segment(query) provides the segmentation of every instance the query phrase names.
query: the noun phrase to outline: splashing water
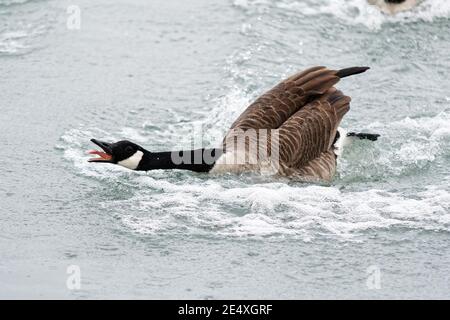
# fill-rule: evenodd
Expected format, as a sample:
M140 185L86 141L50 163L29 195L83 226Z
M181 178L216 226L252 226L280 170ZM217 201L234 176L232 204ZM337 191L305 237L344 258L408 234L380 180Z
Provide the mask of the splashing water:
M339 163L340 176L335 185L328 187L286 184L275 181L260 183L252 178L227 176L223 177L193 176L188 173L175 173L151 172L147 174L129 172L114 166L103 166L95 167L87 163L80 148L92 136L103 136L114 142L114 138L98 130L73 130L63 136L61 148L65 153L65 158L71 161L86 176L117 183L125 183L135 190L129 199L102 203L104 207L112 211L121 208L134 214L118 214L125 226L138 233L191 233L200 235L214 231L217 236L295 236L307 241L316 236L326 234L349 239L359 235L366 230L392 227L417 228L425 230L450 231L449 218L450 193L448 187L424 186L414 190L414 196L408 192L372 190L362 191L350 191L340 190L343 183L348 189L350 184L404 177L420 171L449 155L450 132L448 128L449 113L442 113L434 117L415 119L408 118L388 124L375 123L371 129L385 133L379 144L356 143ZM407 142L395 139L399 135L409 138Z
M304 16L311 16L330 15L335 17L346 23L354 25L361 24L372 30L379 30L384 24L395 23L406 23L422 21L431 22L435 19L450 17L450 3L445 0L427 0L423 1L416 7L409 11L401 12L394 16L390 16L382 13L376 6L369 5L366 0L328 0L312 1L308 0L304 1L290 0L275 1L265 0L235 0L234 5L245 10L252 10L279 9L288 12L298 13L299 17Z

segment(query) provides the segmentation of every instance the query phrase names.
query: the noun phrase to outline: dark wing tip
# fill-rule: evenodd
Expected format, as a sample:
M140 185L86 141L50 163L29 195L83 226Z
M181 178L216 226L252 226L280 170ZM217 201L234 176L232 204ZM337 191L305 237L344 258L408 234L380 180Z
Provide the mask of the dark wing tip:
M336 76L337 76L340 78L348 77L349 76L358 74L363 73L369 69L371 68L369 67L350 67L352 68L348 68L342 69L336 72Z
M362 133L349 132L348 134L347 132L347 136L354 137L356 137L362 140L364 140L377 141L380 136L380 134Z

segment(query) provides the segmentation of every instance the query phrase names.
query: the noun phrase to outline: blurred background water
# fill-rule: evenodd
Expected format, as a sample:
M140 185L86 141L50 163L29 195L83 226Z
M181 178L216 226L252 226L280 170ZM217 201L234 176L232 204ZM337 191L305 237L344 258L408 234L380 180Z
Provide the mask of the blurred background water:
M450 250L450 91L450 34L449 29L450 1L428 0L412 11L393 17L385 16L362 0L279 0L195 0L187 2L172 0L63 1L49 0L0 0L0 131L1 135L0 232L0 298L186 298L203 299L226 298L449 298ZM335 69L357 65L370 65L370 73L344 80L338 87L353 98L352 107L341 125L352 130L377 132L383 136L377 143L357 143L339 163L339 174L330 186L310 185L260 177L227 175L215 177L180 171L133 172L113 166L88 164L85 151L92 147L88 139L130 139L154 151L188 148L204 132L204 145L216 145L232 122L254 98L290 74L313 65L325 65ZM81 290L69 290L66 285L68 265L81 267ZM79 7L81 22L79 31L67 26L71 4ZM380 269L381 289L371 291L366 282L373 267Z

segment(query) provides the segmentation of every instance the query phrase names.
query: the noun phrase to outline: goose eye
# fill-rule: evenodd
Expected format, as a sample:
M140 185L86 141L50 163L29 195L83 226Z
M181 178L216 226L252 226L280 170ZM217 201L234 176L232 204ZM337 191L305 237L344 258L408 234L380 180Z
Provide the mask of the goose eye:
M127 153L132 153L134 151L133 147L129 146L127 146L125 150Z

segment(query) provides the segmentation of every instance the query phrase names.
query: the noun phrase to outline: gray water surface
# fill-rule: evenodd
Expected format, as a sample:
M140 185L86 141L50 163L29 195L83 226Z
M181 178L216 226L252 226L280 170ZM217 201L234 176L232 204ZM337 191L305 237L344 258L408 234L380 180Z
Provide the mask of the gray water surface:
M281 1L263 0L170 0L64 1L0 0L0 119L1 147L0 162L0 298L140 298L244 299L371 298L449 298L450 288L450 90L450 1L428 0L411 12L388 18L361 0ZM310 185L262 177L229 175L210 177L200 174L176 171L131 172L121 168L87 163L90 137L106 140L130 139L154 152L190 148L195 138L204 133L203 145L216 146L229 126L250 101L288 75L314 65L325 65L334 69L358 65L370 65L370 72L343 81L337 86L352 97L352 107L341 125L347 129L381 133L378 143L356 143L339 163L339 174L331 185ZM81 11L80 31L67 28L68 6L77 4ZM67 288L68 266L77 266L81 272L81 289ZM374 275L380 280L374 288Z

